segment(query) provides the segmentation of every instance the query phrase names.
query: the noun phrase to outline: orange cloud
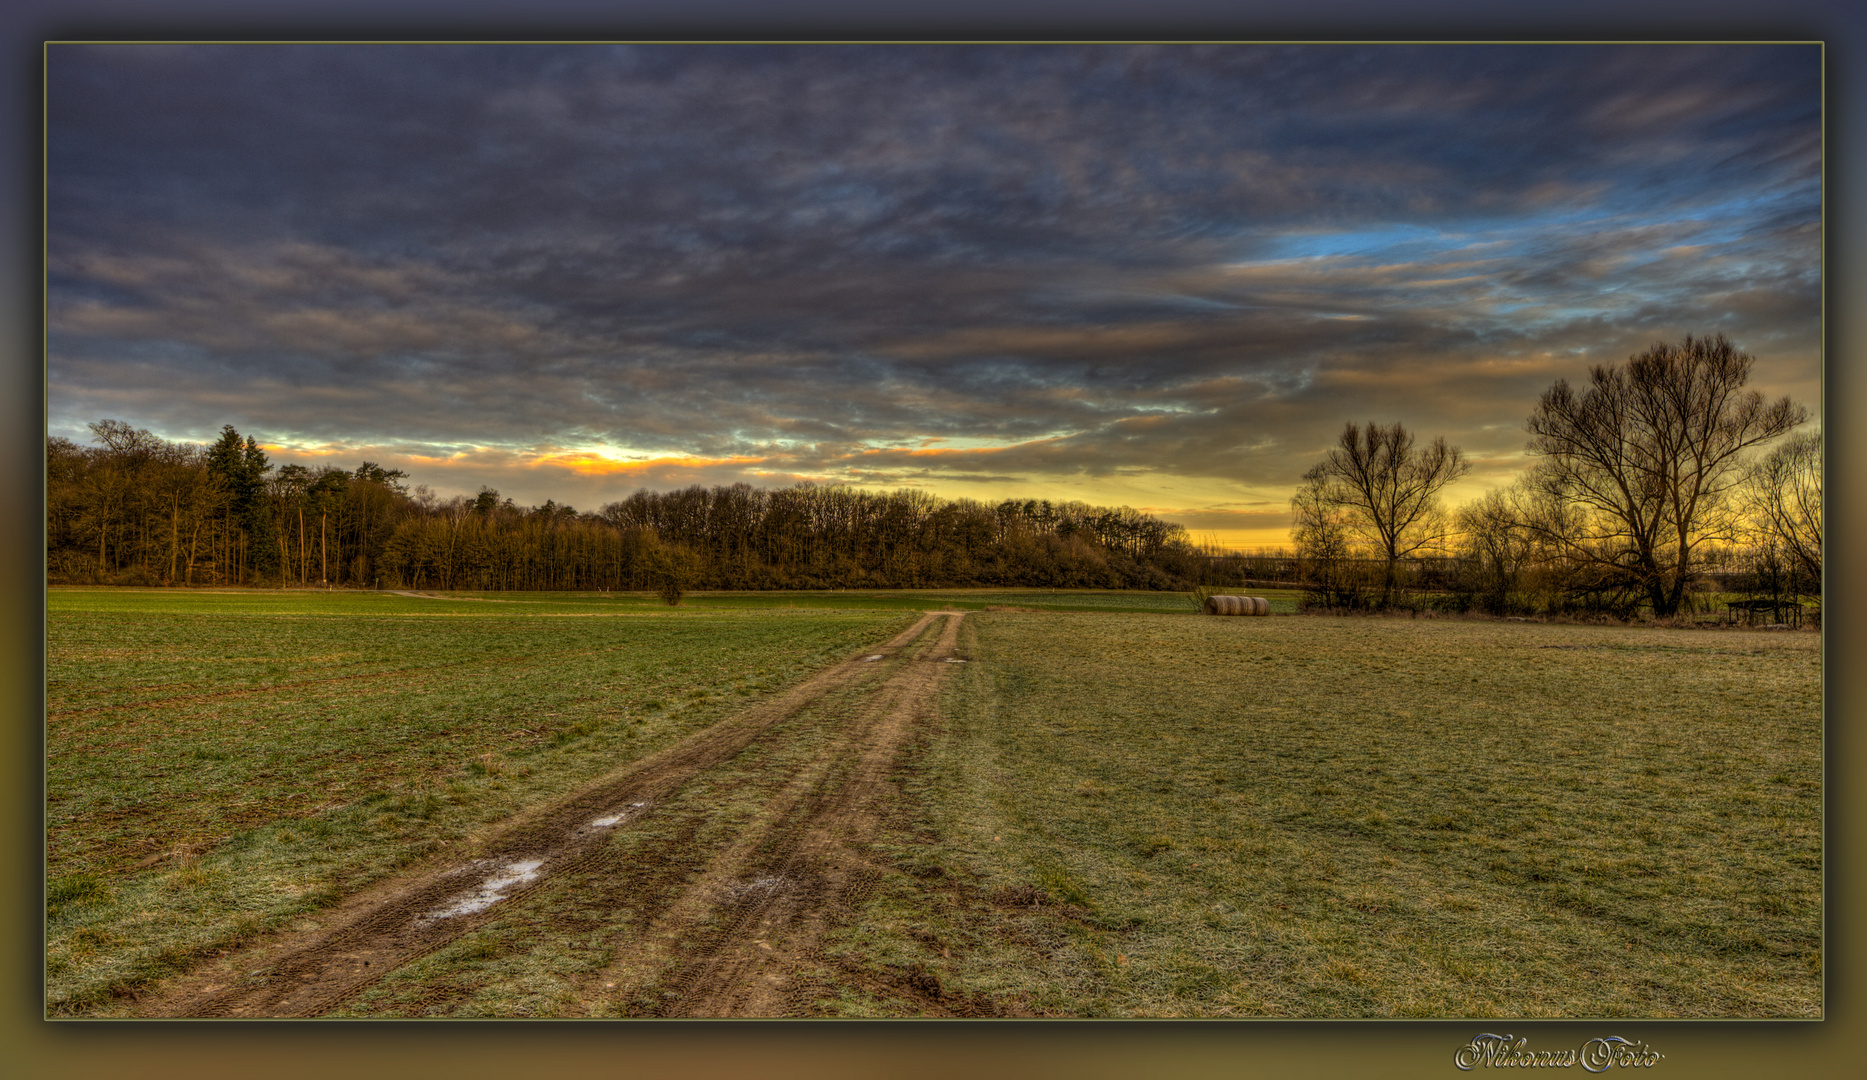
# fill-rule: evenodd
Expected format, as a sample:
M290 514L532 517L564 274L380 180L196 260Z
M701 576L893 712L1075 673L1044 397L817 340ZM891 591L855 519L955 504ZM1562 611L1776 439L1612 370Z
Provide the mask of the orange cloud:
M906 456L917 457L958 456L999 453L1006 448L1001 447L956 448L949 447L933 447L908 450ZM869 454L877 454L883 451L868 451Z
M744 466L764 464L768 459L763 457L743 456L712 458L693 456L667 456L641 460L621 461L590 453L565 453L540 456L529 463L532 468L552 466L585 476L621 476L646 472L657 468L672 467L693 469L723 466Z
M276 462L289 458L294 460L310 459L314 462L326 462L331 460L355 457L358 453L357 449L346 447L334 447L328 446L316 447L267 442L258 442L257 446Z
M837 460L848 462L860 459L941 458L962 458L999 454L1009 451L1045 446L1063 441L1063 437L1051 437L1002 446L971 447L871 448L845 455Z

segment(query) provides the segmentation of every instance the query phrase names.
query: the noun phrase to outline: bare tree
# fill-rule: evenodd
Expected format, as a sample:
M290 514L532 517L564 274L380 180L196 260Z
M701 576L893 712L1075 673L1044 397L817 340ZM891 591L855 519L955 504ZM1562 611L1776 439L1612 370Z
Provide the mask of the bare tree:
M1361 569L1353 559L1350 515L1338 506L1323 499L1320 485L1310 484L1298 490L1292 501L1293 541L1297 551L1297 576L1313 597L1320 597L1323 604L1331 608L1353 608L1365 602Z
M1681 345L1658 343L1621 366L1592 366L1587 390L1579 394L1563 379L1546 390L1528 421L1529 451L1542 456L1532 479L1551 498L1574 504L1584 512L1584 527L1564 537L1549 533L1570 555L1612 573L1643 593L1656 616L1669 617L1680 610L1698 547L1710 541L1728 539L1730 493L1743 478L1743 451L1785 433L1808 418L1807 410L1784 397L1769 404L1756 391L1744 392L1754 359L1720 336L1684 339Z
M1819 431L1794 434L1749 469L1749 484L1743 502L1753 528L1765 540L1772 541L1788 556L1799 576L1818 589L1822 571L1822 437Z
M1522 490L1491 490L1485 496L1458 509L1455 520L1463 541L1464 580L1481 608L1494 614L1505 614L1518 608L1515 597L1538 552L1539 541L1525 521L1532 515L1521 503Z
M1423 449L1415 450L1415 436L1398 423L1386 427L1372 422L1361 428L1350 422L1324 459L1305 474L1306 488L1298 494L1299 501L1346 512L1348 529L1381 554L1384 563L1382 603L1392 602L1397 583L1396 567L1399 560L1444 539L1447 529L1438 505L1439 492L1470 470L1460 449L1448 446L1442 436ZM1293 503L1300 519L1306 513L1303 506Z

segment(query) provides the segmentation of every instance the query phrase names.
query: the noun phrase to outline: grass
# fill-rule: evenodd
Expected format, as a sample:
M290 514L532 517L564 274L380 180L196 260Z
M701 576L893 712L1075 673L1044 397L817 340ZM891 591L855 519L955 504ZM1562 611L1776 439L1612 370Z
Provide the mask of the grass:
M650 950L623 973L610 973L624 988L598 997L593 1008L584 1002L593 978L617 958L619 948L657 939L656 910L640 907L644 895L630 888L647 880L665 895L677 891L732 847L769 843L771 830L784 824L770 817L768 804L779 791L808 792L849 762L824 752L864 693L847 687L827 695L773 729L773 738L755 743L692 781L628 829L618 830L592 865L563 872L539 886L524 905L515 905L463 939L388 974L331 1015L341 1017L626 1016L652 1014L662 1003L648 990L679 957ZM702 938L719 931L730 910L711 912L692 932Z
M897 874L831 945L845 959L895 971L925 968L956 995L980 994L1027 1011L1066 1016L1819 1016L1821 1007L1821 775L1819 641L1811 635L1372 619L1171 619L987 613L967 620L974 663L955 673L945 717L903 769L911 805L888 843ZM847 996L822 1003L826 1011L890 1016L914 1005Z
M1015 1013L1075 1016L1820 1016L1822 999L1820 656L1818 635L1383 618L1196 618L1186 595L1020 590L695 595L673 610L650 595L512 594L434 598L375 594L51 589L48 607L47 992L54 1014L113 1015L118 998L273 929L309 928L338 899L414 861L467 846L488 826L721 719L737 706L895 633L917 609L972 609L942 707L903 754L897 780L904 797L878 844L892 870L826 940L818 1012L854 1016L912 1015L920 1005L877 988L905 985ZM646 913L601 905L601 869L549 881L531 900L376 984L348 1007L359 1015L546 1016L579 1013L578 988L645 925ZM705 776L613 842L610 865L640 868L649 851L683 853L662 867L669 888L760 824L771 788L804 769L854 700L847 691L793 719L785 736ZM619 1000L604 1006L626 1014L654 1004Z
M345 894L502 819L715 722L741 701L783 687L900 629L908 617L892 610L740 610L616 613L601 601L560 595L517 605L372 594L52 589L47 611L47 992L53 1013L89 1011L265 929L294 925Z

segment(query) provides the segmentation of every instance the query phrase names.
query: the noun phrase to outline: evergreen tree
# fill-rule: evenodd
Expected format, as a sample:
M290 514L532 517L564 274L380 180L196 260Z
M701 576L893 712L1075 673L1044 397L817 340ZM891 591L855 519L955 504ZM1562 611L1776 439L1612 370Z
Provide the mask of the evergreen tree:
M278 569L278 554L265 484L265 475L272 467L252 436L242 438L232 425L223 426L221 436L208 452L209 468L223 486L228 495L227 514L233 529L229 557L235 568L235 579L240 580L248 570L259 576L269 575Z

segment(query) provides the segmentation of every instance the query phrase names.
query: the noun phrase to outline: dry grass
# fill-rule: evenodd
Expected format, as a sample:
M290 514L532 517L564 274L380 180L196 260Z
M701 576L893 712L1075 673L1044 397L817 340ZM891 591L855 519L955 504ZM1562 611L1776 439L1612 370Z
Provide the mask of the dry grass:
M1818 636L1419 619L1215 619L1157 614L1088 596L1119 613L972 613L939 717L921 728L895 779L906 796L881 845L894 870L826 941L823 1012L887 1017L918 1008L874 987L909 983L1008 1012L1074 1016L1819 1016L1821 1007L1820 653ZM621 760L656 748L900 624L895 595L858 598L876 612L722 610L723 605L602 620L604 601L556 597L501 604L353 597L135 600L98 592L61 605L53 596L49 742L53 871L47 892L49 986L56 1011L109 1013L110 998L322 910L353 889ZM576 1011L579 981L606 965L618 934L640 933L639 912L615 910L590 923L579 880L567 878L452 946L398 972L352 1004L371 1015L558 1015ZM749 827L764 790L817 753L841 700L826 715L692 788L616 844L720 849ZM1071 596L1027 595L1061 609ZM851 967L889 978L844 979Z
M907 773L914 820L894 834L895 888L845 931L844 948L928 965L945 984L1072 1016L1817 1016L1821 1008L1820 642L1812 635L1369 619L1193 619L983 615L968 620L976 662L957 675L945 732L925 745ZM1004 905L990 898L1034 892L1042 903Z
M899 628L905 616L891 611L754 611L606 616L587 601L492 604L357 594L202 593L51 590L48 618L46 993L53 1013L94 1013L259 932L311 918L340 897L635 757L656 751L715 721L749 695L775 690Z

